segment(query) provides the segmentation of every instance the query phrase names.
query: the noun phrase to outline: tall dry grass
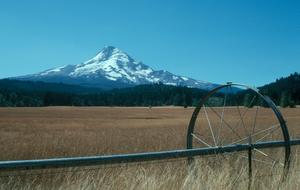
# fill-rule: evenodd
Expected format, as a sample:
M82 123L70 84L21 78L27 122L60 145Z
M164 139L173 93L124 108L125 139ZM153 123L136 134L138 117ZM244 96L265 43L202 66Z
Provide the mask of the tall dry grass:
M71 108L0 108L0 142L0 160L23 159L30 159L69 156L83 156L135 152L155 151L176 149L185 147L186 128L193 109L172 108ZM215 157L205 157L197 158L194 168L188 167L185 160L167 160L167 162L153 162L77 168L42 170L12 171L0 171L0 189L19 189L23 190L32 189L167 189L248 189L248 173L246 160L239 157L240 153L229 155L226 160L223 156ZM300 171L296 148L293 148L293 160L289 176L284 183L280 183L281 174L282 172L280 168L271 169L258 167L264 173L254 172L252 184L252 189L299 189L300 179L298 179ZM300 132L300 109L284 109L282 111L288 124L291 135L296 138Z
M74 168L63 170L51 170L27 171L23 173L19 171L17 173L19 177L16 176L4 178L0 178L0 189L6 190L11 189L29 190L33 189L42 190L47 189L69 190L86 189L84 190L103 189L121 189L138 190L143 189L152 190L179 189L188 190L193 189L197 190L202 189L206 190L225 189L248 189L248 171L246 166L238 167L238 170L234 167L225 162L222 163L222 167L216 168L207 163L205 159L198 160L192 169L188 167L184 161L144 164L143 163L112 166L95 167L82 169ZM289 175L283 183L281 183L281 171L270 171L270 175L259 176L254 173L251 189L278 189L287 190L300 188L299 170L294 167L300 163L296 161L293 166ZM29 175L37 172L45 174L35 175Z

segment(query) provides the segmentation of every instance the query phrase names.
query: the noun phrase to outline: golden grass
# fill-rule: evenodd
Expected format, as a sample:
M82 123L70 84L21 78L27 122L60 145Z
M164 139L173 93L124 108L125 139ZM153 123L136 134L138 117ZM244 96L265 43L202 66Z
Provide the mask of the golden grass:
M60 173L60 169L55 170L31 171L18 172L19 175L26 173L26 177L24 176L18 177L0 178L0 189L20 189L24 190L35 189L66 189L70 190L77 189L85 189L89 190L96 189L146 189L153 190L157 189L161 190L168 189L182 189L186 190L195 189L248 189L247 167L237 171L230 165L225 162L220 168L215 168L205 162L198 161L196 167L189 171L184 162L180 162L160 163L142 164L109 166L105 166L96 168L88 168L92 170L77 169L82 171L78 173L75 168L68 169L66 173ZM299 170L292 169L290 175L284 183L279 183L280 179L280 175L274 171L268 176L253 176L252 189L300 189ZM36 172L45 174L33 175L28 175Z
M166 150L185 148L187 127L193 108L186 109L170 107L156 108L107 108L91 107L87 108L67 107L51 107L47 108L0 108L0 131L1 135L0 144L0 160L31 159L70 156L82 156ZM225 160L220 157L205 157L197 159L197 163L193 169L188 168L185 160L181 160L159 163L155 162L132 164L123 164L97 167L69 168L67 173L59 173L67 169L36 170L5 172L1 172L0 176L18 174L23 176L0 177L0 189L137 189L247 189L248 185L247 174L247 166L243 160L237 160L233 163ZM252 189L273 189L278 188L281 170L266 171L264 176L254 174ZM281 110L288 124L291 136L299 138L300 116L300 108L295 109L285 109ZM300 171L295 147L293 149L294 160L289 179L281 185L279 189L299 189L300 181L298 177ZM235 153L231 157L236 158ZM36 173L40 175L31 175Z

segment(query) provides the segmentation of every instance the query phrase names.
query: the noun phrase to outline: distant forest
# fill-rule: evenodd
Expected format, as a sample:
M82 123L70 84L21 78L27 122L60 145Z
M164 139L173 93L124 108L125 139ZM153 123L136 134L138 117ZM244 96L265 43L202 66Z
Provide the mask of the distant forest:
M187 106L195 105L207 91L184 87L179 87L161 84L141 85L129 88L116 89L107 91L99 89L88 88L72 85L50 83L9 80L0 80L0 106L21 107L28 106L32 107L39 106L162 106L166 105Z
M198 89L178 86L174 86L159 84L141 85L129 88L109 90L110 91L104 91L100 89L83 87L74 85L69 85L58 83L31 82L27 81L22 81L3 79L5 80L0 80L0 106L5 107L29 107L52 106L166 106L170 105L187 107L188 106L195 106L208 91ZM299 73L294 73L287 77L278 79L274 82L259 88L260 92L268 96L278 105L285 107L293 107L300 104L300 77ZM233 93L235 94L230 97L239 105L248 105L249 101L249 94L245 91ZM219 102L218 97L214 103Z
M290 76L281 78L276 80L275 82L265 85L264 86L259 88L260 92L265 95L269 96L275 103L276 105L280 105L282 107L293 107L296 105L300 105L300 73L295 73L290 75Z

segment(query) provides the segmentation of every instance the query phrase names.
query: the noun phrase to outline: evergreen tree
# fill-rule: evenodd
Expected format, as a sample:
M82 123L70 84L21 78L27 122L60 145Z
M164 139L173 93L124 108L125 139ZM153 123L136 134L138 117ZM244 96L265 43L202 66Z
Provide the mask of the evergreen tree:
M0 106L6 106L6 102L5 98L1 93L0 95Z
M244 97L243 104L243 106L247 107L251 107L249 108L253 107L253 102L251 102L253 98L251 94L247 93Z
M181 94L176 94L173 98L173 105L176 106L181 106L183 103Z
M284 108L290 105L288 104L290 103L289 100L289 98L290 100L289 95L287 91L285 91L281 93L280 104L280 106Z

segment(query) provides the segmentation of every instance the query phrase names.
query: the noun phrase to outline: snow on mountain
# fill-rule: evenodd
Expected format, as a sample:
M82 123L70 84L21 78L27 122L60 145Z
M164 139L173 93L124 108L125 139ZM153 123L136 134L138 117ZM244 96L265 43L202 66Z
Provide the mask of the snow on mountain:
M111 46L106 46L93 58L83 63L76 65L67 65L65 66L47 70L36 74L19 77L17 79L50 82L59 82L71 84L77 84L92 87L99 87L104 89L125 87L143 84L157 83L159 82L170 85L177 85L205 89L210 89L218 85L207 82L197 80L186 77L176 75L164 70L159 70L157 71L146 65L141 62L137 62L127 54L119 49Z

